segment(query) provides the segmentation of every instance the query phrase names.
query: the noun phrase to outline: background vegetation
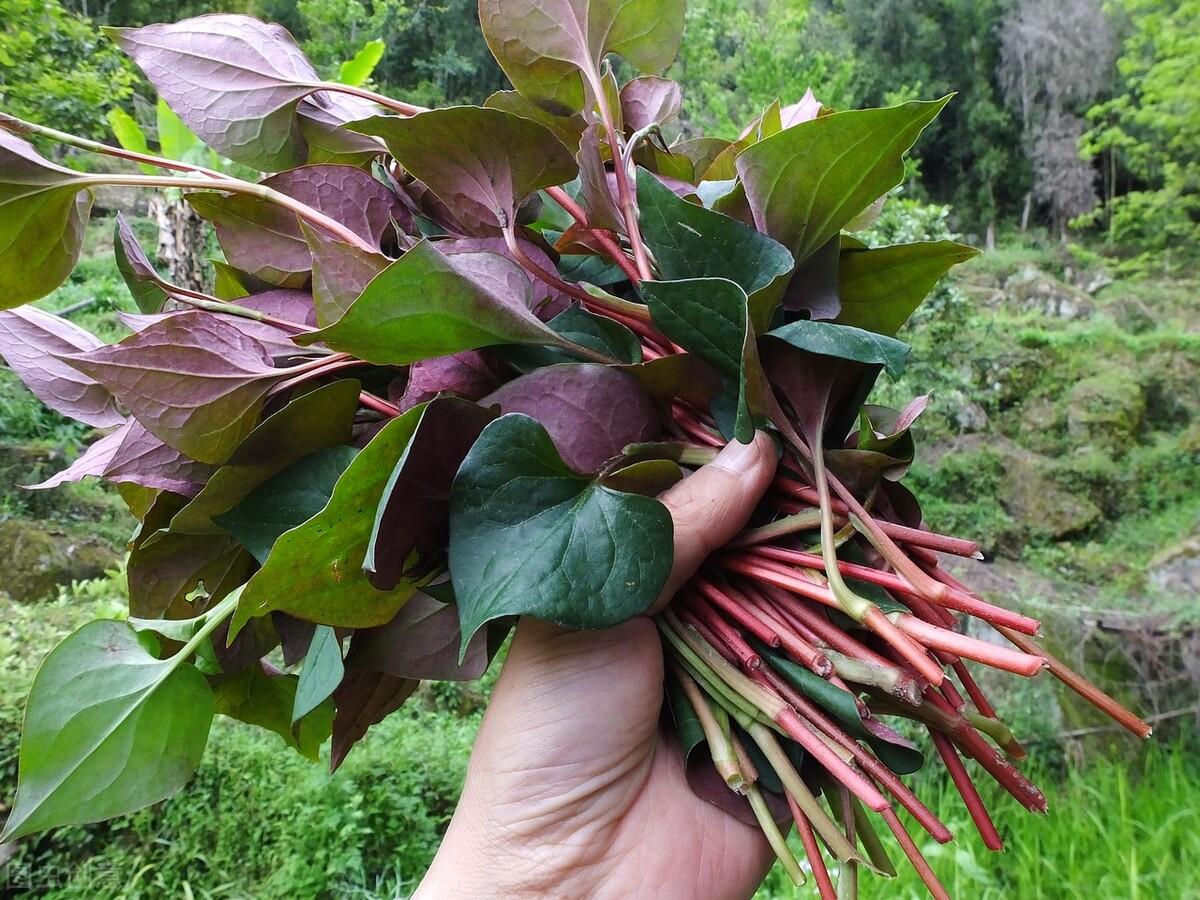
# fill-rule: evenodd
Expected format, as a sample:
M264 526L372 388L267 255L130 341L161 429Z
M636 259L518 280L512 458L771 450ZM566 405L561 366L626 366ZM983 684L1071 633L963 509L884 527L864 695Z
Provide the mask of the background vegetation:
M963 235L992 249L946 282L907 332L915 363L902 382L879 388L884 401L934 391L910 481L931 524L985 541L988 559L963 577L1046 619L1049 636L1076 636L1058 648L1147 714L1160 716L1159 736L1148 750L1105 730L1043 678L1002 692L1002 710L1030 745L1033 769L1050 794L1051 817L1035 820L991 796L1009 851L1001 860L982 851L947 784L930 777L919 787L963 839L923 851L959 897L1200 898L1191 873L1198 855L1196 732L1200 657L1200 306L1195 269L1200 223L1200 0L691 0L683 53L671 73L686 89L680 133L734 135L772 99L797 100L810 85L822 101L843 108L960 92L919 144L906 183L867 237L879 243ZM494 670L481 684L434 688L376 729L334 777L298 757L282 766L263 751L279 738L231 722L216 730L196 782L170 802L107 825L69 829L0 849L0 893L60 897L403 897L420 878L449 816ZM285 23L330 77L369 40L382 39L386 49L372 77L376 88L418 103L479 102L504 84L477 30L473 0L181 0L0 0L0 110L111 141L106 114L119 107L155 134L153 99L133 68L98 34L98 24L135 25L217 10L248 12ZM88 483L45 494L16 490L62 467L93 435L45 410L0 368L0 799L15 786L17 723L34 667L58 639L91 617L122 615L122 544L133 527L118 496ZM114 314L134 307L111 261L106 223L90 230L87 256L70 282L42 303L108 338L125 333ZM864 881L864 897L922 897L914 878ZM119 195L105 195L105 205L128 208L149 246L157 226ZM762 898L804 897L773 876Z

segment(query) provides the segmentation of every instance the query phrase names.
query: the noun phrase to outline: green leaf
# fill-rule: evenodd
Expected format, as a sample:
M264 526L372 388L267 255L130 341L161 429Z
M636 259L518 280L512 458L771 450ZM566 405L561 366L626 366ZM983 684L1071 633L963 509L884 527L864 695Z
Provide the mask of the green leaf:
M769 332L768 336L782 340L794 347L815 354L849 360L871 365L882 365L894 379L903 373L910 348L908 344L894 338L846 325L808 320L798 320Z
M380 365L403 365L419 360L499 344L529 344L555 346L569 350L578 348L547 327L530 310L507 301L480 283L459 272L449 259L424 239L375 277L339 321L323 329L296 337L297 343L306 345L323 341L329 347Z
M714 277L727 279L736 283L749 295L764 289L793 270L792 256L785 247L766 235L741 222L682 199L650 173L639 169L637 176L637 188L643 237L651 250L664 280Z
M337 481L359 452L354 447L336 446L316 451L275 475L245 496L234 508L213 518L214 522L228 532L263 565L266 561L276 540L285 532L302 524L322 511L329 500Z
M231 640L250 618L276 610L317 623L356 628L383 624L391 619L416 588L410 582L402 582L394 590L382 592L372 587L362 569L373 525L373 517L391 473L409 443L425 408L423 404L390 421L360 452L338 480L325 508L317 515L280 536L262 568L247 583L230 627Z
M348 379L325 385L300 395L266 418L240 443L226 463L211 476L202 490L170 520L170 531L181 534L223 534L222 529L213 522L213 517L229 512L248 494L276 474L309 454L322 449L350 444L352 437L352 426L361 387L359 381Z
M318 324L324 327L336 322L360 296L371 281L392 262L383 253L371 253L338 240L320 230L311 228L302 221L300 227L308 246L312 260L312 293Z
M288 746L314 762L319 760L320 745L331 736L334 711L332 700L326 700L296 723L291 720L296 703L298 677L290 674L268 673L260 662L221 682L215 690L216 707L219 713L278 734Z
M297 684L292 715L293 725L328 699L339 685L344 674L344 667L341 646L333 628L325 625L317 625L314 631Z
M203 158L206 154L214 156L211 151L207 151L201 141L187 126L162 98L158 98L155 109L160 155L170 159L206 164L218 162L220 160Z
M214 711L213 695L203 676L180 656L159 661L149 654L130 625L110 620L88 623L61 642L45 659L34 680L27 703L21 743L17 792L1 840L8 841L52 827L99 821L137 810L172 795L189 780L202 755Z
M641 289L655 323L668 337L715 368L725 378L724 405L733 411L733 433L737 440L747 444L753 438L754 426L753 415L765 410L768 389L758 360L746 293L737 283L723 278L698 278L674 281L644 281Z
M682 756L686 763L693 750L706 742L704 732L694 708L676 678L669 678L667 682L667 698Z
M40 298L58 287L71 273L79 256L93 195L82 187L85 176L51 163L39 155L29 143L0 128L0 309L9 309Z
M639 364L642 358L641 343L630 329L615 320L588 312L580 303L574 303L546 323L549 328L570 341L628 365ZM546 347L514 347L507 350L506 357L519 368L526 371L536 368L579 360L577 355Z
M940 279L951 267L979 255L977 249L949 240L894 245L872 249L841 248L837 288L842 306L836 322L887 335L895 335Z
M685 0L480 0L479 19L489 48L514 86L525 97L545 109L561 116L581 111L588 96L594 96L601 83L600 63L610 51L621 55L642 73L657 73L669 66L676 56L683 29Z
M583 115L559 115L548 111L536 105L516 91L498 91L487 98L484 107L502 110L537 122L551 130L568 149L574 151L578 149L583 131L589 126Z
M503 228L513 222L517 207L534 191L573 180L578 170L571 152L544 125L499 109L470 106L460 106L433 110L409 117L379 116L352 124L353 130L383 138L391 154L412 175L432 190L461 222L473 230Z
M337 79L340 83L356 87L360 87L368 80L385 53L386 45L384 41L377 39L367 41L351 59L343 62L340 66Z
M502 616L528 614L572 628L606 628L645 611L658 595L672 566L674 525L666 508L655 499L617 492L571 471L561 460L546 429L527 416L512 413L493 421L483 432L460 467L451 494L450 569L457 596L464 649L475 632L487 622Z
M108 112L106 117L109 125L120 146L126 150L145 155L151 154L144 131L138 122L121 107L113 107ZM153 166L144 163L138 165L143 173L152 175L160 174L160 170Z
M820 117L788 128L744 150L735 161L757 227L787 246L799 265L877 198L903 181L903 155L949 100L949 96L935 101L914 101L888 108L848 111Z
M114 255L117 267L138 308L142 313L151 314L160 312L168 298L159 281L159 277L122 213L118 212L114 226L113 245Z

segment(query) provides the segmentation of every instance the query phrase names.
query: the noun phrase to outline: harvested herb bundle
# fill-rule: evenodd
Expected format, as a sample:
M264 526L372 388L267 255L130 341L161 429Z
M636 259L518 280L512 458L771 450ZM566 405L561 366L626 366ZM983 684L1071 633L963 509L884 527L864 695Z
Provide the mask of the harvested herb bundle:
M1041 649L1036 620L984 601L943 569L940 555L976 556L978 544L930 530L901 479L916 453L912 428L928 398L895 410L864 403L879 375L902 373L909 347L895 336L944 272L976 251L948 240L869 248L852 235L903 176L902 157L949 99L838 112L807 96L792 106L769 105L736 142L702 137L667 144L662 127L679 113L680 87L658 75L677 54L683 0L653 4L480 0L483 32L514 87L484 104L426 111L364 89L322 81L285 30L242 15L218 15L112 33L183 122L222 157L264 173L258 182L0 116L0 356L47 406L105 432L74 464L37 488L95 476L113 482L141 522L129 555L130 621L89 623L51 652L31 688L22 742L19 785L3 838L120 815L173 794L194 772L216 712L271 729L309 757L330 737L332 766L425 680L477 678L521 614L584 630L612 626L650 609L672 569L672 517L655 497L731 442L771 431L782 453L778 474L749 527L712 557L656 619L666 652L670 711L698 793L760 825L790 875L804 879L776 821L782 810L795 822L821 897L833 897L827 854L849 886L858 866L892 870L874 828L886 825L936 897L946 895L893 810L900 805L939 842L952 834L899 778L923 766L926 754L884 721L899 716L925 728L987 846L1001 842L961 757L968 756L1031 811L1044 810L1043 796L1011 763L1024 752L974 680L969 663L1031 677L1046 668L1135 734L1147 726ZM211 296L164 280L122 218L116 222L116 260L141 313L124 317L132 335L112 345L27 304L56 288L76 264L94 189L109 185L176 190L215 229L223 254ZM30 135L138 163L125 174L85 174L50 163L24 139ZM964 635L965 616L990 624L1010 647ZM609 53L645 73L619 86Z

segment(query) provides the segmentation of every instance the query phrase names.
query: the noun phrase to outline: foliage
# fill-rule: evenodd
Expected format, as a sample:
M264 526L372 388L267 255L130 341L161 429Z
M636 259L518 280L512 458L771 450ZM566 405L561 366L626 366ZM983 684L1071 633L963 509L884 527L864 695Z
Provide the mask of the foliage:
M83 137L104 138L107 132L102 117L105 110L132 96L137 76L126 58L98 33L91 22L66 10L58 0L3 0L0 4L0 22L6 23L0 34L0 104L7 113L41 122L52 122Z
M1133 257L1129 266L1144 270L1155 266L1170 269L1192 259L1200 222L1200 158L1196 150L1200 132L1200 102L1191 86L1200 76L1200 42L1195 24L1200 20L1200 4L1187 0L1165 3L1130 1L1121 6L1131 20L1117 66L1120 82L1111 99L1098 104L1087 112L1092 127L1082 141L1087 155L1102 158L1106 172L1106 206L1089 220L1104 225L1110 247Z

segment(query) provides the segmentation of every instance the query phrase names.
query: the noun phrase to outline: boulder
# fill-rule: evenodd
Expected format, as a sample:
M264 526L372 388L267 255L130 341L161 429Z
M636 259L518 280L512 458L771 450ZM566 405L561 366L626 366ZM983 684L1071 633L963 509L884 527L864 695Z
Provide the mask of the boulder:
M119 564L121 554L104 540L69 535L63 532L48 530L38 523L20 519L0 520L0 557L4 562L0 575L0 593L6 593L15 601L34 601L53 595L59 586L69 585L73 581L97 577Z
M1189 596L1194 597L1200 593L1200 534L1196 534L1163 550L1150 561L1147 570L1148 582L1151 587L1163 593L1181 597Z
M1122 369L1108 369L1077 383L1071 390L1067 399L1067 425L1069 435L1079 443L1113 450L1118 453L1125 451L1135 441L1146 410L1146 400L1141 385L1130 371Z
M1045 315L1068 320L1088 318L1095 313L1096 304L1087 293L1033 267L1025 267L1007 279L1004 288L1010 302L1022 311L1037 312Z
M1059 540L1085 531L1102 520L1102 512L1086 495L1066 490L1055 480L1053 461L998 438L993 449L1001 459L1004 471L1000 501L1005 510L1032 533Z

